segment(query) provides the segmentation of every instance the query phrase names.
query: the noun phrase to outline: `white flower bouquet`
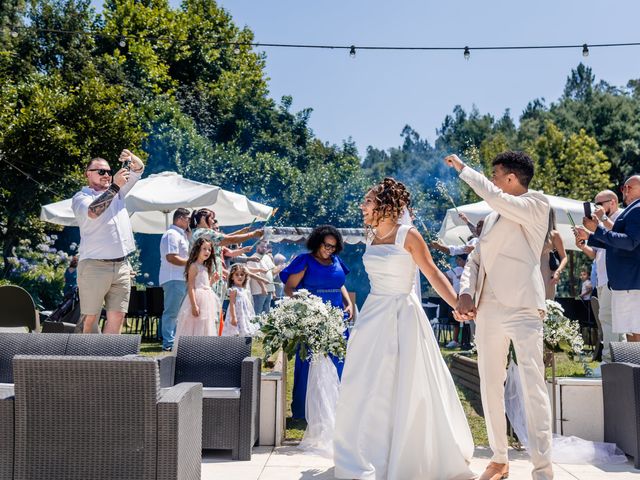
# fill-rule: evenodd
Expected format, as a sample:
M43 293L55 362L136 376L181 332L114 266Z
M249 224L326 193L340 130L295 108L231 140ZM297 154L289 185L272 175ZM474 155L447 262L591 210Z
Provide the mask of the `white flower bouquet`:
M561 341L565 341L570 347L572 352L577 355L581 356L584 346L584 341L580 331L579 323L570 319L565 316L563 307L557 302L550 300L546 300L547 311L543 327L544 341L548 348L553 349L559 345Z
M301 289L296 292L293 297L286 297L278 302L272 311L258 316L257 321L260 325L260 332L258 336L262 337L265 357L269 357L282 348L289 359L293 357L300 346L300 358L309 360L313 356L331 354L341 359L346 355L346 341L343 335L345 328L342 310L322 301L322 299L311 294L307 290Z

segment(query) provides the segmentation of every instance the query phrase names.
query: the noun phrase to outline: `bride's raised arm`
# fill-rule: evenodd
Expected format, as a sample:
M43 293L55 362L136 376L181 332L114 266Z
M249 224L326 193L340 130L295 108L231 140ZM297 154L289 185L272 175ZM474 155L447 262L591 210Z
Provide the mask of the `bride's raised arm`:
M435 290L452 308L456 309L457 296L446 276L437 268L423 238L415 228L411 228L407 234L404 246L407 251L412 255L414 261Z

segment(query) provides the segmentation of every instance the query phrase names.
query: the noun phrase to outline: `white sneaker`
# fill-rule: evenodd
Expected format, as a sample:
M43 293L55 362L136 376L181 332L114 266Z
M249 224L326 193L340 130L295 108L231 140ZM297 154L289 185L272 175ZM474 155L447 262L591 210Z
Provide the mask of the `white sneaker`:
M458 348L459 346L458 341L457 343L454 339L447 344L445 348L453 349L454 348Z

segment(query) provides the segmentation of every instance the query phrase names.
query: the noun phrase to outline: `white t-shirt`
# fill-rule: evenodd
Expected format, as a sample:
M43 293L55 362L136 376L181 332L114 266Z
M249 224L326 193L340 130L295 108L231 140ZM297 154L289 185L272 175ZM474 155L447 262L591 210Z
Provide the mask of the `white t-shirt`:
M448 246L450 255L455 256L464 254L468 254L465 250L467 246L471 246L475 247L479 241L478 237L473 237L464 245L452 245Z
M607 286L608 282L608 276L606 268L606 249L604 248L592 247L596 254L595 261L596 265L597 283L597 287ZM624 209L619 209L609 217L612 222L615 222L615 220L621 213Z
M264 254L259 262L247 262L248 267L267 269L267 273L259 273L258 275L268 280L268 282L265 286L267 293L275 292L275 287L273 283L273 272L272 270L275 266L269 254ZM253 279L249 279L249 285L252 295L258 295L262 294L262 290L258 282Z
M183 258L188 258L189 252L189 242L187 237L185 231L176 225L172 225L165 233L162 237L160 244L160 261L159 284L161 285L172 280L178 280L185 281L185 267L172 264L165 258L169 254L175 254Z

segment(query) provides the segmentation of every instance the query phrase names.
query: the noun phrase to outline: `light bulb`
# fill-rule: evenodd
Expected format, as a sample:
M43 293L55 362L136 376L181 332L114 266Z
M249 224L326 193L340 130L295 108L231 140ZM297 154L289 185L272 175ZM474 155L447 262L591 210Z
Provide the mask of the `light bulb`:
M125 37L121 37L119 41L119 46L122 48L126 47L126 42Z
M465 46L463 55L464 55L465 60L469 60L470 56L470 50L468 46Z
M349 54L351 58L355 58L356 56L356 47L353 45L351 45L350 49Z
M583 44L582 53L583 57L588 57L589 55L589 49L587 43Z

